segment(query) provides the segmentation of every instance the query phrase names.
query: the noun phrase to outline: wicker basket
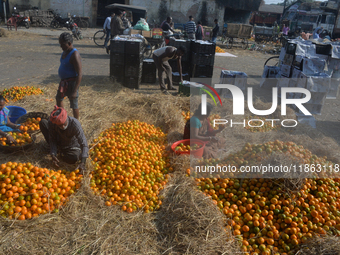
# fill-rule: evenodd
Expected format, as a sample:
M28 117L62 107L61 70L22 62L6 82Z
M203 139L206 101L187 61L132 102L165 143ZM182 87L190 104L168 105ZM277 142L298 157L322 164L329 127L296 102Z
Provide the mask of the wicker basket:
M48 119L49 117L49 115L45 113L41 112L32 112L28 113L19 117L15 123L17 124L21 124L25 122L29 118L38 118L38 117L42 119Z
M31 134L32 142L29 144L28 144L21 146L2 146L0 143L0 150L4 152L14 152L22 150L25 150L29 148L35 143L36 139L36 135L34 133L32 136Z

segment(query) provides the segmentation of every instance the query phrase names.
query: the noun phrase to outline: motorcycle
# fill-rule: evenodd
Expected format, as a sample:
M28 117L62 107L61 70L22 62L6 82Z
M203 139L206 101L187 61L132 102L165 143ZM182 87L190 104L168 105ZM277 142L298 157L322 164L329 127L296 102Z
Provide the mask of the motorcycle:
M12 16L15 17L16 17L17 21L17 26L23 26L27 29L29 29L30 23L30 19L29 17L21 16L19 14L16 9L16 7L13 7L13 11Z
M65 27L69 29L70 29L70 20L72 19L68 18L62 18L60 14L54 13L54 17L50 24L51 27L54 28L60 28Z
M72 32L72 35L78 40L83 38L83 37L80 30L79 29L78 25L71 19L68 21L67 22L67 23L69 27L69 28Z

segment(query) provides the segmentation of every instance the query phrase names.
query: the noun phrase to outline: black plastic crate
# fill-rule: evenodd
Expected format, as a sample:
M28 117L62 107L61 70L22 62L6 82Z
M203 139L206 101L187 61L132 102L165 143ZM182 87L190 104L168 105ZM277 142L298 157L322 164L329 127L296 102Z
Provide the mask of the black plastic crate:
M147 60L143 60L143 65L142 70L143 68L143 74L144 72L147 73L155 73L156 71L156 66L153 60L154 59L145 59Z
M115 53L111 52L110 55L110 65L122 65L122 67L125 63L125 57L124 53Z
M191 68L191 77L196 77L205 76L209 78L211 78L213 74L213 66L201 65L192 65Z
M125 68L125 76L138 77L141 75L142 71L142 66L141 64L139 65L126 65Z
M332 45L328 44L315 44L316 46L316 54L325 55L331 55L332 47Z
M196 53L192 52L192 57L191 59L193 64L200 65L207 65L212 66L214 65L214 61L215 55L213 54L206 54Z
M143 56L140 54L125 54L125 64L131 66L136 66L141 64L143 60Z
M110 65L110 76L116 78L117 81L119 82L123 81L125 75L124 72L125 74L124 66L122 65Z
M192 51L196 53L207 54L215 54L216 46L216 44L205 44L197 42L196 41L193 45Z
M297 46L298 45L294 43L290 43L289 40L286 45L286 54L295 55Z
M172 46L178 48L182 46L186 49L186 53L182 56L182 61L189 61L191 56L191 41L187 41L172 39L170 39L169 46Z
M125 53L128 54L141 54L142 51L144 46L143 42L135 41L126 41L125 44Z
M128 88L134 89L138 89L140 88L141 78L142 77L129 77L125 76L123 85Z
M148 83L152 84L156 83L156 72L154 73L145 73L143 71L142 75L142 78L141 79L142 83Z
M117 53L124 53L125 51L125 41L113 40L111 40L110 43L110 52Z
M181 61L182 71L182 73L189 73L190 69L190 62L188 61ZM177 60L169 60L169 63L172 68L172 72L179 72L177 64Z

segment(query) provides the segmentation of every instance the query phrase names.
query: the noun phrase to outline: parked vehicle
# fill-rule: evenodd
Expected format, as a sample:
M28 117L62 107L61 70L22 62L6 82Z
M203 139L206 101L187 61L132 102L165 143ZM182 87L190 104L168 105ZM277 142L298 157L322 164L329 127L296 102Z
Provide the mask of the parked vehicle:
M332 34L334 29L334 25L336 20L336 15L334 12L326 11L322 9L315 9L308 11L300 10L298 5L292 5L284 14L282 23L290 28L289 35L292 36L297 36L300 32L311 33L318 27L323 27L323 29L328 31Z
M78 40L83 38L80 30L79 29L78 25L71 19L70 20L68 23L69 24L69 28L72 32L72 35Z
M26 28L27 29L29 29L30 23L30 18L28 17L19 15L19 14L16 9L16 7L13 7L12 17L16 17L17 22L17 26L22 26Z
M60 14L53 12L54 16L54 18L51 22L50 26L53 28L58 28L67 27L65 28L70 29L70 22L71 18L62 18Z

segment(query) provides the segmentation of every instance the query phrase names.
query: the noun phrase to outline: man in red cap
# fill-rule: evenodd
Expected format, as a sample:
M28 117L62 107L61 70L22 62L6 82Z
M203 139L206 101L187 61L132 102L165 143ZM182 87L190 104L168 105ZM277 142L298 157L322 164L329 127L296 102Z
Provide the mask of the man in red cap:
M58 152L62 160L69 164L74 164L80 160L82 161L78 166L79 169L85 171L85 166L86 160L88 157L88 146L86 138L80 123L76 118L68 116L67 115L66 109L56 106L50 116L49 120L41 120L39 124L41 130L43 134L45 139L50 147L50 153L52 157L52 160L55 166L59 167L59 161L57 156Z

